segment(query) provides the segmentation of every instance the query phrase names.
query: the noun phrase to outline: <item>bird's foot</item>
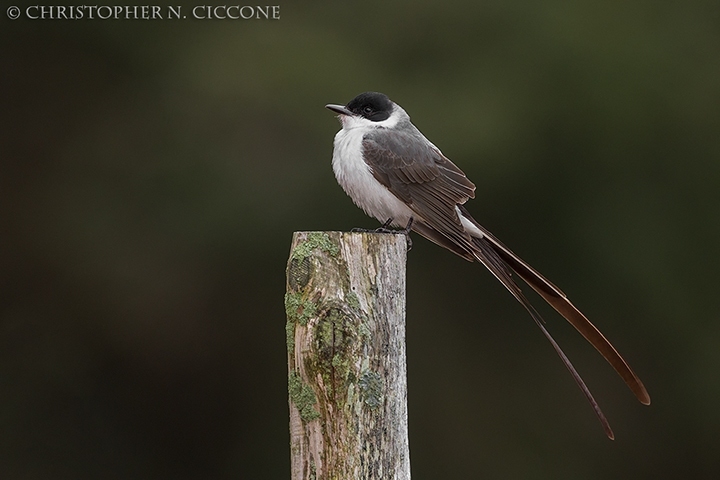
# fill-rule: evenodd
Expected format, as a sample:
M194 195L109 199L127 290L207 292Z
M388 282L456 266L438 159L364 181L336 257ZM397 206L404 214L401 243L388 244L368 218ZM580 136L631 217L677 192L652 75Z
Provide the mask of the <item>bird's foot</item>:
M407 246L407 251L410 251L412 248L412 241L410 235L413 219L411 217L408 223L404 229L397 230L389 228L393 220L394 219L390 218L380 227L373 229L355 228L351 229L351 232L356 233L371 233L394 234L402 234L406 236Z
M355 228L351 229L351 232L356 233L383 233L387 234L392 233L396 233L396 230L391 229L389 227L393 220L394 219L390 218L380 227L373 229Z

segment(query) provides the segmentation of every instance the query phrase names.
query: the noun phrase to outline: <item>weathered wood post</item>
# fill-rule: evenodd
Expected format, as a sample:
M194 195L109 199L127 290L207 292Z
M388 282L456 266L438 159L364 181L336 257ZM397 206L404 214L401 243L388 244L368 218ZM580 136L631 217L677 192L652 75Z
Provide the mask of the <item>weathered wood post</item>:
M286 296L288 363L292 480L410 480L407 417L407 389L405 343L405 285L406 239L404 235L330 232L295 232L287 269L287 291Z

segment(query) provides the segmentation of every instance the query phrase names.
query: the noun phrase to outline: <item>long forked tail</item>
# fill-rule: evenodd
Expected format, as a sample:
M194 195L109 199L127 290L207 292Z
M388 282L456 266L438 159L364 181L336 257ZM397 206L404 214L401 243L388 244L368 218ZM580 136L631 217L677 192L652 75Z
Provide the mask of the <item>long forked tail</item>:
M641 403L649 405L651 401L648 393L642 382L618 352L599 330L569 301L564 293L506 247L486 229L477 223L462 206L458 206L463 216L470 221L484 234L483 238L473 238L474 245L482 252L482 256L496 258L495 262L504 266L504 271L515 290L520 291L510 276L510 270L514 271L519 276L582 334L616 371ZM517 296L504 280L500 279L516 298ZM487 266L486 262L478 258L483 263ZM527 301L521 301L524 306Z
M525 308L530 314L535 322L549 341L579 387L591 405L608 438L614 439L614 434L606 418L592 394L568 358L544 326L544 322L538 313L525 297L511 276L512 274L503 260L495 251L487 240L483 238L474 238L473 242L476 248L474 253L475 258L489 269L493 274Z

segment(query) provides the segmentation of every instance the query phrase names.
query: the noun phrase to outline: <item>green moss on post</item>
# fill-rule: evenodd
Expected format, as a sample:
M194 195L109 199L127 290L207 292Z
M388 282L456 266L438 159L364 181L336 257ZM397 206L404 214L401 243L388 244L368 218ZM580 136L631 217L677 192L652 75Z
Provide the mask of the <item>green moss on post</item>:
M328 233L322 232L309 232L303 241L294 246L291 255L291 260L294 259L298 261L301 261L312 254L315 249L320 249L334 257L339 253L339 246L331 241Z
M299 411L303 421L310 421L319 418L320 414L314 409L314 405L317 403L317 399L312 389L306 384L302 380L296 372L290 371L288 385L290 399Z

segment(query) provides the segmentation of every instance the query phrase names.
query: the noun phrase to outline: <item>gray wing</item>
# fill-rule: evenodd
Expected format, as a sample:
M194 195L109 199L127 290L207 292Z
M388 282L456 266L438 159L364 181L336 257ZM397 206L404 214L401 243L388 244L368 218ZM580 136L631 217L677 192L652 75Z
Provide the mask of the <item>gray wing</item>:
M465 230L459 218L457 207L474 197L475 186L462 171L419 134L413 135L408 133L383 131L381 135L367 134L363 141L364 157L375 177L395 195L407 204L417 215L412 225L412 229L434 242L449 249L470 261L478 261L485 265L493 274L528 311L538 323L542 323L540 317L512 278L512 270L485 239L472 238Z
M457 215L456 206L464 203L470 198L474 198L475 185L467 178L463 172L420 134L383 130L381 134L370 133L365 136L362 143L364 156L375 178L406 204L415 214L413 225L413 230L468 260L474 261L472 239L465 231Z

